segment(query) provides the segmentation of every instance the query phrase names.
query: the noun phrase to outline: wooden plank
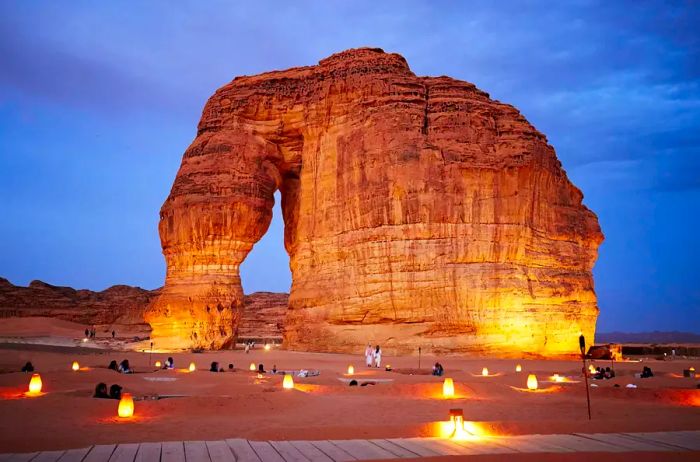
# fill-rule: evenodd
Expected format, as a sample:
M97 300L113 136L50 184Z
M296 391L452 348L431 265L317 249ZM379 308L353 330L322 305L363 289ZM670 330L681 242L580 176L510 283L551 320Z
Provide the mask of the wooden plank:
M115 449L110 458L108 462L134 462L139 446L139 444L119 444Z
M185 457L184 446L183 442L176 441L174 442L165 442L161 443L161 457L160 462L185 462Z
M541 442L544 444L560 446L575 452L624 452L625 449L615 445L571 434L537 434L533 435L524 435L522 436L535 443Z
M526 453L551 453L574 452L574 450L561 445L558 445L545 439L537 438L533 439L531 435L521 435L517 436L503 437L494 438L494 441L499 443L501 445L514 449L519 452Z
M235 457L228 445L222 440L217 441L207 441L206 444L210 459L213 462L236 462Z
M415 453L396 444L384 439L371 439L370 442L377 445L386 450L392 453L399 458L414 458L419 456Z
M329 457L336 462L346 462L356 460L353 456L349 454L329 441L320 440L322 441L311 441L310 443Z
M369 460L390 459L397 458L393 454L365 440L354 439L356 440L330 440L331 443L353 456L357 460Z
M600 441L606 443L625 449L625 451L673 451L674 449L668 446L650 441L635 440L618 434L613 434L597 433L595 434L576 434L576 435L596 441Z
M135 458L135 462L149 462L160 461L161 455L161 443L157 442L148 442L146 443L141 443Z
M10 457L7 459L11 462L27 462L36 457L38 453L36 452L33 452L29 453L18 453L10 454Z
M394 439L388 439L388 441L401 447L407 450L417 454L421 457L431 457L440 455L440 453L434 450L430 449L423 445L417 444L415 440L419 440L421 438L406 439L402 439L396 438Z
M85 458L89 451L90 451L91 447L84 448L72 449L66 451L59 460L59 462L81 462Z
M31 459L32 461L41 462L55 462L63 455L65 451L61 450L62 451L44 451L39 453L35 458Z
M186 462L210 462L208 451L206 445L203 441L184 441L185 457Z
M258 456L262 462L285 462L284 460L269 442L265 441L249 441L252 448Z
M228 439L225 441L234 454L237 462L260 462L260 459L252 448L247 440L243 439Z
M331 458L323 452L314 446L308 441L290 441L290 443L300 451L309 461L314 462L334 462Z
M270 441L270 443L286 462L310 462L297 448L292 445L287 441Z
M653 433L626 433L623 435L634 438L640 438L644 440L649 440L666 444L680 449L700 451L700 432L655 432Z
M474 437L473 439L455 440L449 440L453 443L462 446L471 450L473 454L499 454L518 453L516 449L508 447L499 442L500 440L494 437Z
M471 454L466 448L455 444L449 444L449 442L440 438L412 438L412 440L415 444L437 453L442 456L449 456Z
M84 462L107 462L114 451L117 445L112 444L110 445L94 445L84 459Z

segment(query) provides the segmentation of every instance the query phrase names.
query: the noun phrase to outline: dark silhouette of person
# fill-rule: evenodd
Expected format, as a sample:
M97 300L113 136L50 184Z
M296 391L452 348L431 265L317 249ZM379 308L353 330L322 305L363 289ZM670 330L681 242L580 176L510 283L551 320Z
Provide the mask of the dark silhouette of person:
M89 337L89 333L90 333L88 328L86 328L84 332L85 336L85 338L88 338Z
M229 363L228 366L228 370L231 372L235 371L234 370L234 365L231 363Z
M27 361L20 371L25 372L34 372L35 369L34 368L33 364L29 361Z
M108 393L107 385L101 382L96 385L94 394L93 396L94 398L109 399L110 397Z
M258 373L265 373L264 367L262 363L261 362L258 366Z
M113 360L109 362L108 369L116 371L118 371L118 365L116 361L117 360Z
M112 330L112 338L114 339L116 334L115 330Z
M210 372L218 372L219 368L219 366L218 362L215 361L211 363L210 368Z
M173 369L174 367L174 361L172 357L168 357L164 364L163 369Z
M110 387L109 392L109 397L112 399L120 400L122 395L121 390L122 392L122 388L119 384L114 384Z
M124 359L119 365L119 367L118 371L122 373L130 373L133 371L130 369L130 365L128 359Z

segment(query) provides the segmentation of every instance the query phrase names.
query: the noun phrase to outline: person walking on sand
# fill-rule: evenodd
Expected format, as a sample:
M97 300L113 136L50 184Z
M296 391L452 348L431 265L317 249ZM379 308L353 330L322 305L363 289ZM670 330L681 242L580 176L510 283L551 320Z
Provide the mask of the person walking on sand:
M375 367L379 368L380 366L381 368L381 359L382 353L381 349L379 345L377 345L375 350L374 353L374 357Z
M368 367L372 367L374 352L373 347L372 349L371 344L368 343L368 344L365 351L366 365Z

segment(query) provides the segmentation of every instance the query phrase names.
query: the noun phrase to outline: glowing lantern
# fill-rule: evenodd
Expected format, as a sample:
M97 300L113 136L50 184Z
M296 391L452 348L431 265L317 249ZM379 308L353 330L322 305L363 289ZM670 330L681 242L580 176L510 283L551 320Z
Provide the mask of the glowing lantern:
M250 372L251 371L253 371L257 370L257 368L255 364L256 363L251 363L249 367Z
M695 368L694 367L690 367L689 370L691 372L695 372Z
M42 387L42 382L41 378L39 374L33 374L30 380L29 386L28 389L29 394L37 394L41 393Z
M71 367L73 371L78 371L80 368L79 363L76 361L74 361Z
M270 344L265 344L264 346L264 350L266 351L270 351L271 347Z
M134 410L134 402L131 393L124 393L121 397L118 407L118 416L122 418L129 418L133 416Z
M559 383L564 382L564 377L561 376L557 373L556 373L552 376L552 380Z
M595 367L591 364L588 369L591 374L595 374L597 372Z
M488 376L489 374L488 368L484 367L482 370L482 376Z
M464 428L464 424L463 409L450 409L449 413L450 419L451 432L447 436L452 439L462 440L463 439L467 439L470 435Z
M258 379L262 379L263 377L263 375L259 373L258 372L257 377Z
M443 383L443 397L446 398L450 398L454 397L454 386L453 379L451 378L445 378L445 379Z
M354 373L354 367L353 365L349 365L347 369L347 374L349 375L353 375Z
M527 388L530 390L534 390L538 388L538 382L536 377L535 374L529 374L527 380Z
M292 376L289 374L285 374L283 381L283 388L286 389L292 389L294 388L294 384Z
M156 361L155 363L155 367L157 368L161 368L162 366L162 365L161 361Z
M194 362L191 362L189 366L189 372L195 372L196 370L196 366Z
M517 372L521 372L522 370L522 368L520 364L517 364L515 368L516 373Z

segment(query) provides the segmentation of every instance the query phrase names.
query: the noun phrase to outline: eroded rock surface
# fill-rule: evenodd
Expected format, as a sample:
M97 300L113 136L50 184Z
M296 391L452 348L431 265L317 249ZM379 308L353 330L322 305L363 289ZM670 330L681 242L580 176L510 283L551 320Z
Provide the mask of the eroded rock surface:
M42 316L55 318L90 326L112 326L127 325L133 327L140 327L146 332L150 330L144 319L144 314L148 305L158 292L124 285L116 285L99 292L82 289L78 290L68 287L51 285L37 280L31 282L28 287L15 286L6 279L0 277L0 318Z
M162 208L159 228L167 269L165 286L147 314L154 335L176 345L222 348L236 338L243 300L238 266L269 227L275 190L281 190L287 248L293 279L284 338L287 348L323 351L359 351L369 341L389 351L413 351L419 346L435 351L478 351L514 354L558 355L575 352L580 331L592 342L598 312L591 271L603 238L595 215L582 204L582 194L568 179L548 141L514 107L495 101L472 84L445 77L416 77L401 56L376 49L358 49L338 53L313 66L238 78L216 91L205 106L195 139L186 152L169 196Z

